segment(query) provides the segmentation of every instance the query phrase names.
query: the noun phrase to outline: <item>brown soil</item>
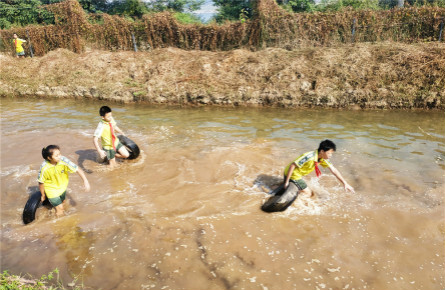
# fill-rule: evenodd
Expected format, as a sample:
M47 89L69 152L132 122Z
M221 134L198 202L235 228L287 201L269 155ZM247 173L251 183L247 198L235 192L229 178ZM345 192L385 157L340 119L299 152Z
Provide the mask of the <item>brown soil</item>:
M445 109L445 43L406 44L389 42L375 44L365 43L335 47L323 47L289 51L277 48L269 48L261 51L235 50L227 52L187 51L174 48L157 49L150 52L128 52L88 51L79 55L61 48L42 57L19 59L1 54L0 97L31 97L103 99L124 102L139 102L202 105L241 105L299 107L368 108L418 108Z

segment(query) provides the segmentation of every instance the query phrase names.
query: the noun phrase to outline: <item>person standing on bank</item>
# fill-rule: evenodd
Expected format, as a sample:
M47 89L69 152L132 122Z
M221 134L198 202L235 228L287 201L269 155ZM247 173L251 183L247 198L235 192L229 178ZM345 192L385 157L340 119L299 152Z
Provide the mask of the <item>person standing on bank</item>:
M302 177L310 173L315 170L317 177L321 176L321 172L318 165L329 169L332 173L344 186L345 190L355 193L353 187L349 185L338 170L332 164L329 160L337 149L335 143L330 140L324 140L319 144L319 148L317 150L304 153L286 167L284 171L284 187L286 190L291 181L298 189L298 193L305 193L312 196L313 194Z
M67 188L69 181L69 173L77 172L84 182L85 190L86 192L90 191L90 185L83 171L75 164L67 158L61 155L59 146L55 145L49 145L42 149L42 157L45 159L40 168L38 179L42 203L47 197L51 204L56 208L56 216L59 217L64 214L64 206Z
M19 38L18 37L16 33L14 33L13 36L14 40L13 38L14 47L16 51L16 57L19 58L24 58L25 56L25 54L24 49L22 45L22 44L27 41Z
M108 158L110 168L113 168L116 164L115 157L122 158L127 158L131 155L116 136L115 131L123 135L124 135L123 131L118 127L112 115L112 111L110 107L106 106L102 106L99 111L100 115L102 119L99 123L94 134L93 141L94 145L100 156L103 159ZM102 148L100 147L99 142L99 138L101 138L101 142Z

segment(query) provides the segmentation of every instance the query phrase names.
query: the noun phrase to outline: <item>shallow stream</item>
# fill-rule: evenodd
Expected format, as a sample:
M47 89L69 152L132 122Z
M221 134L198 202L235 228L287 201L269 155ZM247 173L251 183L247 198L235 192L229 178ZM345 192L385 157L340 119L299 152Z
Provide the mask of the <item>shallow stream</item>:
M444 194L445 190L445 116L442 112L410 111L358 111L237 108L191 108L112 104L113 114L119 126L143 151L137 160L119 162L118 169L110 170L98 162L92 139L99 119L98 110L105 103L94 101L13 99L2 98L1 103L1 269L14 274L29 273L38 277L58 267L65 284L75 281L93 289L312 289L445 289L445 228ZM270 196L266 193L279 184L284 167L301 153L316 149L322 139L332 139L338 146L331 161L355 189L357 194L348 193L327 169L319 180L312 173L306 179L316 197L300 196L286 212L269 214L261 211L260 206ZM38 208L36 221L24 226L21 213L29 195L37 190L37 176L41 162L41 148L50 144L59 144L62 153L86 171L92 190L85 194L80 176L71 174L68 195L67 215L57 219L50 208Z

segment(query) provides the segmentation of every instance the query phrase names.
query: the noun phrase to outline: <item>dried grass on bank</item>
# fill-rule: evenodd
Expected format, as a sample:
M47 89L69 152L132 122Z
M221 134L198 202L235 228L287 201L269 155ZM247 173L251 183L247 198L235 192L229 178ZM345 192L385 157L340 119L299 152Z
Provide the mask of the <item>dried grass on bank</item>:
M286 107L313 106L342 108L356 106L363 108L444 108L445 66L444 44L407 44L387 42L389 43L345 45L327 48L308 48L290 51L277 48L270 48L255 52L240 49L227 52L189 51L172 48L160 49L149 52L106 52L93 50L78 55L64 49L53 51L40 58L17 60L11 57L4 57L0 82L0 96L34 96L107 99L125 102L136 102L141 101L153 103L281 106Z

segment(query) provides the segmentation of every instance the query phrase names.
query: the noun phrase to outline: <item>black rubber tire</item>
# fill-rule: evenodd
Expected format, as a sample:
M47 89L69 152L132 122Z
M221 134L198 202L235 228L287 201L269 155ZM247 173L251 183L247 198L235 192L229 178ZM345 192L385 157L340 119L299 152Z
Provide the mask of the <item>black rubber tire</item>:
M284 184L279 185L276 189L275 189L268 193L269 194L272 196L281 196L284 192Z
M30 196L24 208L23 215L23 220L24 224L27 224L33 221L34 221L37 208L40 206L41 202L41 195L40 191L37 191Z
M298 195L298 189L296 185L290 182L288 187L285 191L283 185L282 185L272 192L275 192L275 195L271 197L262 205L261 209L265 212L279 212L284 211L294 202Z
M140 150L137 144L133 141L127 137L123 135L119 135L116 137L118 137L120 141L126 148L130 154L128 158L129 159L136 159L140 154Z

